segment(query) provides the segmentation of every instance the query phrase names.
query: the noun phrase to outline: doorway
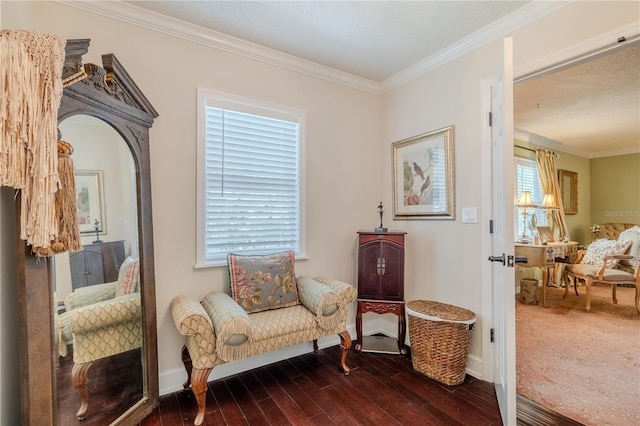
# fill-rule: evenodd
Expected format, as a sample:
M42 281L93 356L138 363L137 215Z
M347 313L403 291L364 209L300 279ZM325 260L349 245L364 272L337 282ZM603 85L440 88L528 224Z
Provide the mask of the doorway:
M625 145L621 143L627 138L622 134L613 138L612 134L623 128L622 121L616 123L612 120L595 119L590 114L604 114L597 111L599 106L605 106L605 112L620 119L633 119L637 123L640 88L638 63L640 56L640 43L636 38L614 47L607 46L551 66L518 79L514 83L514 125L517 144L530 148L539 147L552 150L560 154L558 169L580 164L574 157L583 158L586 166L577 176L582 176L582 185L578 193L578 213L567 218L568 235L584 247L592 241L589 229L592 223L599 223L600 218L593 212L589 176L589 163L592 158L629 152L638 152L637 142L640 138L637 124L629 126L632 141L636 144ZM605 131L609 137L582 138L580 142L578 132L562 132L564 127L593 134L601 129L591 129L592 123L601 128L610 123L615 127ZM562 88L553 86L564 82L569 82L581 90L577 95L565 95ZM573 110L563 112L553 107L564 103L574 105ZM555 127L552 122L553 117L563 117L562 126ZM586 124L572 124L571 119L586 119ZM525 317L520 317L516 309L516 321L527 321ZM620 106L621 112L617 113L611 110ZM567 383L567 390L576 384ZM544 93L549 93L551 98L544 98ZM590 91L587 83L597 90ZM559 95L560 99L553 100L553 95ZM602 144L603 140L613 141L608 144ZM523 354L516 352L516 360ZM604 94L608 99L597 99ZM633 101L625 106L624 101ZM571 118L572 114L580 117Z

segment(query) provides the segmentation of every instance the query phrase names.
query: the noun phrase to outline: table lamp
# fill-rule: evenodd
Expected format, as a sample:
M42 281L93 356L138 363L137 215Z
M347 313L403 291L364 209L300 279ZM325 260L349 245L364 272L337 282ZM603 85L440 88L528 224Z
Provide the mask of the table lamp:
M520 237L517 242L524 244L528 244L532 241L526 236L526 224L528 213L527 208L533 208L537 207L532 201L530 191L522 191L518 202L516 206L523 209L522 216L523 214L523 233Z
M545 194L542 202L540 206L541 209L545 210L546 221L547 225L551 228L552 234L553 236L554 226L554 221L552 215L553 210L557 210L558 208L555 202L555 197L551 194Z
M551 194L545 194L541 203L540 208L545 210L545 214L547 217L547 224L553 228L554 225L553 220L551 217L552 211L558 209L555 202L555 197Z

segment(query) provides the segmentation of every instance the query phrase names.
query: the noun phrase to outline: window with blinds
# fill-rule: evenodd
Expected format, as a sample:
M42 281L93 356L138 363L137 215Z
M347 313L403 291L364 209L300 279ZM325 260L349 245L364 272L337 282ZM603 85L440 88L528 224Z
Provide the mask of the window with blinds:
M544 194L539 179L536 162L532 160L521 158L515 158L516 180L516 203L523 191L530 191L532 202L539 206L542 202ZM546 220L544 212L542 209L528 208L527 211L528 213L526 226L527 226L525 234L532 238L535 232L530 228L530 219L535 214L538 225L544 225ZM523 208L515 208L516 216L514 222L516 227L515 231L517 235L522 235L525 230L525 223L523 223Z
M199 176L198 263L204 265L224 264L228 253L251 254L262 254L294 249L297 256L303 252L301 221L301 129L304 115L301 111L199 89L199 139Z

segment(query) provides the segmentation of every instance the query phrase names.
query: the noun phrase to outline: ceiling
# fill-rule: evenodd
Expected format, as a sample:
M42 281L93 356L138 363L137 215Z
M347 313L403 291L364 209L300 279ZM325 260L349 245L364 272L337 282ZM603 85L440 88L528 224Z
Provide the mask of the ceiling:
M558 150L590 158L640 152L640 42L635 42L587 61L514 86L514 122L517 138Z
M148 14L167 17L213 32L208 34L232 36L224 41L224 46L238 42L250 43L249 49L259 48L301 59L379 85L397 78L428 59L459 48L470 40L501 36L497 29L516 15L552 2L508 1L175 1L125 1L128 6L142 9ZM640 56L637 45L634 49L618 49L605 57L516 85L514 89L515 125L518 136L533 143L591 158L640 151ZM561 7L563 2L555 2L554 8Z
M146 9L320 64L376 82L380 82L461 40L526 5L530 1L129 1L133 5Z

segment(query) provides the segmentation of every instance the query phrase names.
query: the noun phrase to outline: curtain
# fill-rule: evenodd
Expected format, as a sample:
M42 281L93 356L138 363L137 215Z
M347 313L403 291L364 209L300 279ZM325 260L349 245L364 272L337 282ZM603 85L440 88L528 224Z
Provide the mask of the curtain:
M536 162L541 184L545 194L552 194L556 205L557 209L551 211L551 216L555 225L554 234L557 233L561 239L568 235L568 231L566 223L557 174L556 161L556 153L549 151L536 148L535 152ZM554 267L550 285L560 286L564 286L563 279L564 263Z
M557 175L556 162L556 153L549 151L540 149L536 149L535 154L540 181L545 194L552 194L554 198L555 204L558 208L552 211L552 217L560 238L564 238L568 233L560 191Z

